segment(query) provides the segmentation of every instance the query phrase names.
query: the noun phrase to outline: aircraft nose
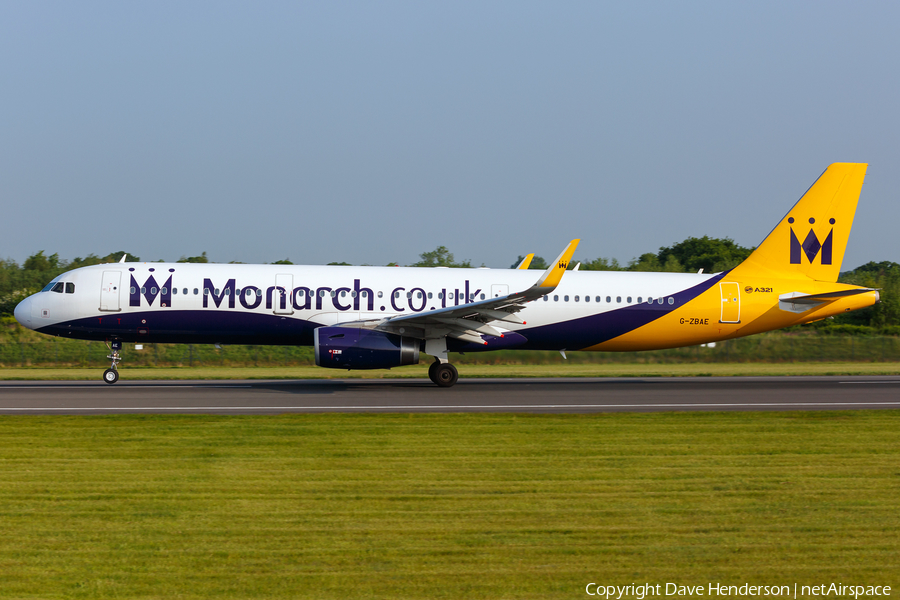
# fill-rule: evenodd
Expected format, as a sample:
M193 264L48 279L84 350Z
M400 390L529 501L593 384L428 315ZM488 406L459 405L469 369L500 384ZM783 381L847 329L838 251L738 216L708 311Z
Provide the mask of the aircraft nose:
M31 297L28 297L21 301L14 309L14 316L17 321L26 328L33 329L32 322L31 305L33 301Z

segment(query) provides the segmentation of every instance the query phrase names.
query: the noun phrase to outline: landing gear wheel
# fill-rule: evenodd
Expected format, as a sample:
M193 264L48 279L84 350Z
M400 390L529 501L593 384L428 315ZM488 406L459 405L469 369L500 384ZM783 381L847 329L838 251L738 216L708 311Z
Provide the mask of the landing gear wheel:
M458 371L451 363L444 363L435 365L433 381L440 387L451 387L458 381Z
M114 384L118 381L119 377L117 370L111 369L107 369L103 374L103 381L108 384Z
M436 384L438 383L436 379L435 373L437 368L441 363L438 361L434 361L429 367L428 372L428 376L431 381Z

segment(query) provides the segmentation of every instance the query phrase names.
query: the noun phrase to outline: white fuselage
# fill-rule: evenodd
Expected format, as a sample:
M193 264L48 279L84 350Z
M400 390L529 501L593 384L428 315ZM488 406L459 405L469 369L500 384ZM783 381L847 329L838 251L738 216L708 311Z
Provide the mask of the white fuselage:
M166 263L118 263L79 268L57 277L45 290L28 298L16 310L16 319L31 329L73 338L206 343L311 344L314 327L426 312L501 296L530 287L539 270L329 266L255 265ZM669 297L715 278L708 274L687 274L569 271L553 292L529 304L518 314L526 324L502 323L504 330L520 332L531 341L522 348L576 348L581 344L555 338L552 326L653 302L661 309L670 309ZM50 291L54 283L64 283L60 292ZM599 330L595 338L599 343L605 336ZM527 332L542 331L538 336L529 336Z

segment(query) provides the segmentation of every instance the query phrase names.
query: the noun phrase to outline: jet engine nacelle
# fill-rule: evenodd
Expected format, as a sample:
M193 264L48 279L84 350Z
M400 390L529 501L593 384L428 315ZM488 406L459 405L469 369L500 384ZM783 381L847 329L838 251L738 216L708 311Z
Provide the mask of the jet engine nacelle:
M315 362L319 367L350 369L375 369L390 368L418 363L421 341L417 339L373 330L349 327L331 326L314 329Z

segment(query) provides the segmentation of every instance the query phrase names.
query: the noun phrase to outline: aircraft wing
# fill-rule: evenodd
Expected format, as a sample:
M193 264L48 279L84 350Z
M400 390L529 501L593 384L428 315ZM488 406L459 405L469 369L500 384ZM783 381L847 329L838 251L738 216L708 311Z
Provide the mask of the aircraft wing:
M502 337L503 333L489 323L504 322L520 324L526 323L516 313L522 310L528 302L535 300L553 291L558 285L580 240L576 239L571 241L554 263L541 276L535 284L525 290L503 296L420 313L390 317L379 322L374 328L378 330L426 339L448 336L471 342L487 344L483 339L483 335Z

